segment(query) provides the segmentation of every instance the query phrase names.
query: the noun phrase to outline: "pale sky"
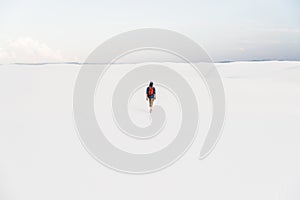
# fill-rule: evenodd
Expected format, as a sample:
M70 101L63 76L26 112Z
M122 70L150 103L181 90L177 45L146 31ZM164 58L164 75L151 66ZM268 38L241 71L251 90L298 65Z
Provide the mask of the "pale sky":
M64 1L54 0L0 0L0 63L29 62L84 61L91 51L103 42L113 36L126 31L141 28L161 28L173 30L188 36L202 46L214 61L235 60L258 60L262 59L281 60L300 60L300 0L260 0L244 1L230 0L226 1L210 0L179 1L173 0L153 0L149 1L133 0L115 1L87 0L83 1L69 0Z

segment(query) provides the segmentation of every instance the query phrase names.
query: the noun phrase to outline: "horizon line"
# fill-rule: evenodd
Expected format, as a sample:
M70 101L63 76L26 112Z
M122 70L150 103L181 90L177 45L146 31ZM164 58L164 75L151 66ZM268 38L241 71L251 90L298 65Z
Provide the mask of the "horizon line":
M81 65L85 64L94 65L105 65L110 63L100 63L102 62L96 63L98 62L93 63L89 63L72 61L62 61L60 62L24 62L6 63L7 64L0 63L0 65L39 65L58 64L66 64ZM300 61L300 59L253 59L251 60L222 60L210 63L225 63L242 62L257 62L276 61L290 61L295 62ZM132 64L147 63L145 62L126 62L122 63L113 63L116 64ZM184 62L179 62L163 61L159 62L162 63L186 63ZM193 63L198 63L196 62L190 62Z

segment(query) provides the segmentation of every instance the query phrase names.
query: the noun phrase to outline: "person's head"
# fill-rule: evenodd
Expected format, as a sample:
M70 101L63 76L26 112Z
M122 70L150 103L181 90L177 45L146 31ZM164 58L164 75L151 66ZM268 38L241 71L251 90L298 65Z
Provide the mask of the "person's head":
M151 81L149 84L150 88L151 87L153 86L153 82Z

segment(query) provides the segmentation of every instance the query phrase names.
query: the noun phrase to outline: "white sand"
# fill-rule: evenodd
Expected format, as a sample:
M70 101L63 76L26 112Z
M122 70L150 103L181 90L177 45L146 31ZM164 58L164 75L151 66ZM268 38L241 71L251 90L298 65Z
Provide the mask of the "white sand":
M46 200L61 199L84 200L117 199L146 200L161 199L218 200L222 199L239 200L273 200L278 199L299 200L300 176L300 125L300 62L273 61L271 62L241 62L216 64L224 82L227 105L226 121L222 137L215 149L209 157L201 161L197 159L203 140L203 134L210 120L203 120L202 132L186 155L172 166L158 173L136 176L118 173L103 166L93 159L82 146L75 130L72 109L73 86L80 68L78 65L64 65L20 66L16 65L0 66L0 200ZM129 111L134 122L143 126L150 122L144 97L139 101L139 95L134 95L136 103L130 104ZM205 101L205 95L194 85L200 100L203 96L203 112L199 114L209 116L209 110L204 109L209 103ZM180 120L176 114L179 110L174 107L174 112L168 111L168 120L173 121ZM141 146L133 142L129 144L122 146L129 151L135 151ZM159 148L149 142L142 151L149 152ZM171 139L161 137L162 143L153 142L160 145ZM171 106L176 106L176 101L170 97ZM168 96L162 89L160 97ZM168 104L161 99L161 104ZM169 131L176 126L169 126ZM110 140L117 140L112 135Z

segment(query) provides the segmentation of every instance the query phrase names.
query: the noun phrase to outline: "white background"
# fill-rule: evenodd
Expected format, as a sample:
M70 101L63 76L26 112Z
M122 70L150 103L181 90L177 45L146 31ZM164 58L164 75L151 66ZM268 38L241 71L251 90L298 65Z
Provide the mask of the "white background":
M6 65L0 66L0 200L36 200L71 199L75 200L112 199L152 199L196 199L217 200L221 199L242 200L273 200L277 199L300 200L300 164L299 160L300 144L299 126L300 114L300 62L273 62L241 62L221 64L216 64L224 83L227 105L226 121L221 139L211 155L204 160L198 160L203 138L202 133L185 156L169 168L153 174L143 175L131 175L118 173L101 165L88 154L81 144L75 128L72 110L72 98L74 85L80 66L76 65L52 65L30 66Z

